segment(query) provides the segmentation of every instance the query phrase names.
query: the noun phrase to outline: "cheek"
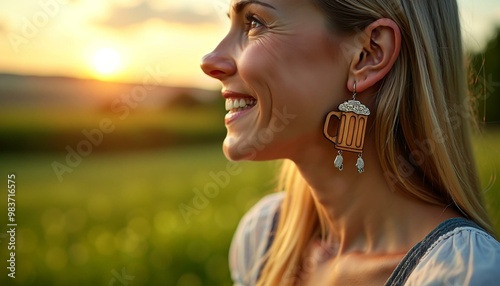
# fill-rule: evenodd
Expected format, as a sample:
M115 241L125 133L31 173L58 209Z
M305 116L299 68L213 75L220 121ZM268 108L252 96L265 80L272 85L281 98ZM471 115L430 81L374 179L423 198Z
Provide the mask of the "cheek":
M289 113L293 113L299 117L296 128L301 129L322 124L325 114L334 109L343 95L347 78L347 66L338 48L325 44L325 38L313 33L303 37L278 37L278 35L269 35L274 37L259 39L249 44L242 54L239 63L239 73L248 86L259 96L262 119L269 123L272 117L268 115L275 109L282 111L285 107Z
M259 113L258 124L263 125L269 124L272 118L273 109L280 108L287 103L287 99L291 96L288 90L290 86L287 81L291 79L291 75L285 60L287 56L280 52L281 43L267 39L261 39L253 42L246 47L240 58L238 69L241 78L249 90L257 96L258 100Z
M276 43L268 39L264 39L257 41L255 41L249 44L242 53L238 63L238 71L242 80L246 83L248 87L254 90L258 95L264 91L257 88L259 87L266 88L272 80L276 80L276 75L279 74L280 63L282 59Z
M347 78L347 67L339 62L338 53L334 50L324 47L321 40L312 36L298 37L299 41L289 38L280 38L275 35L271 35L276 37L263 38L252 42L244 49L237 62L239 75L249 90L257 96L259 101L259 113L255 119L255 123L244 136L228 136L224 145L224 151L227 157L234 160L248 159L252 160L272 159L276 157L285 158L289 154L294 152L290 142L308 142L300 139L316 134L322 137L322 130L325 117L328 112L334 110L343 96L343 92Z

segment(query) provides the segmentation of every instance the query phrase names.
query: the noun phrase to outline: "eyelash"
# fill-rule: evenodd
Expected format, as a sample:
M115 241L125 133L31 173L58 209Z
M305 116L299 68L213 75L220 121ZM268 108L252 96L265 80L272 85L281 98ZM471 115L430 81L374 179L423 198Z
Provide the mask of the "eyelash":
M264 24L254 16L256 15L249 12L245 14L246 23L245 21L245 31L248 32L254 29L256 29L264 25ZM254 23L255 23L261 26L255 27L253 27Z

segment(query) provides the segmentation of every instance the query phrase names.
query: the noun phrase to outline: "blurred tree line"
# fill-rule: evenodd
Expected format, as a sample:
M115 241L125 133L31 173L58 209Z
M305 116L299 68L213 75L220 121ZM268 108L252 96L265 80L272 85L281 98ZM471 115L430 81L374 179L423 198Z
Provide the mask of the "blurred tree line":
M500 126L500 44L500 26L498 26L494 34L482 51L471 54L471 65L470 88L472 94L475 99L475 110L477 114L479 122L485 127L490 128Z

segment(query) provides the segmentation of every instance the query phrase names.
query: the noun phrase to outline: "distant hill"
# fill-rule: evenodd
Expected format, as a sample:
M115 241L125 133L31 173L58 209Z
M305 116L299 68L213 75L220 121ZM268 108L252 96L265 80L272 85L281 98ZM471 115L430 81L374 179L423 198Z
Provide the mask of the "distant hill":
M173 146L191 144L205 144L209 142L221 142L225 132L223 121L225 112L223 99L220 92L193 88L158 86L145 87L139 84L115 83L63 77L47 77L0 74L0 154L34 152L54 152L67 153L69 149L78 150L84 144L93 151L100 152L112 151L116 152L156 148L167 148Z
M129 96L134 91L138 93L145 92L141 84L114 83L95 80L64 77L52 77L0 74L0 108L23 107L61 107L67 109L92 110L109 108L113 100ZM162 109L172 104L196 105L217 99L218 92L194 88L159 86L153 86L145 94L144 99L139 102L138 108Z

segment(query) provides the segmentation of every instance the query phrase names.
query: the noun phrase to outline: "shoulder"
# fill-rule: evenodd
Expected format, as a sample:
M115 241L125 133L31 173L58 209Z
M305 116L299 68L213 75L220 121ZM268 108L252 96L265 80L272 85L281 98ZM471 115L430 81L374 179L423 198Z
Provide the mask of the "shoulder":
M500 279L500 243L487 233L474 227L459 227L443 235L436 241L422 258L408 279L406 285L496 285Z
M235 233L231 244L229 256L229 264L233 281L237 285L251 285L256 280L258 272L258 264L266 249L269 238L270 231L272 227L274 217L284 197L284 193L278 192L266 196L254 205L242 218Z

